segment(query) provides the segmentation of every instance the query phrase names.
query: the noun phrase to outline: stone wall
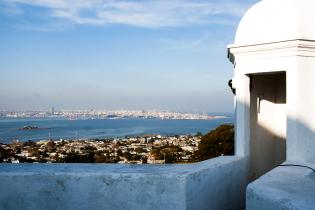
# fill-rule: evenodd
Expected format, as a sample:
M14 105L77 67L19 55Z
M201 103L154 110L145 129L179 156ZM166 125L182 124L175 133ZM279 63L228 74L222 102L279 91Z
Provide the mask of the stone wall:
M74 209L91 209L95 210L102 209L115 209L120 210L129 209L145 210L149 209L156 210L161 209L165 210L196 209L200 210L207 209L240 209L244 208L246 182L245 175L245 161L241 158L233 156L229 157L222 157L193 164L171 165L131 165L109 164L0 164L0 209L11 210L21 209L26 210L53 209L63 210Z

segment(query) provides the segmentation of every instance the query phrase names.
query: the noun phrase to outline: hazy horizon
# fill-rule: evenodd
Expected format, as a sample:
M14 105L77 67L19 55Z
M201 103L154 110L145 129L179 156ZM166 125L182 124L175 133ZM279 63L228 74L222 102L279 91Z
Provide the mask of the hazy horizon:
M18 109L14 110L10 109L0 109L0 112L20 112L18 113L27 112L51 112L53 108L54 112L75 112L77 111L80 112L119 112L123 111L130 112L137 112L141 111L150 112L165 112L178 113L197 114L226 114L230 115L231 113L233 116L234 112L213 112L194 110L185 110L187 111L164 109L69 109L57 108L53 107L49 109Z
M28 110L49 109L53 106L57 109L105 109L109 110L128 109L149 109L203 112L233 112L233 95L227 85L233 74L233 66L228 62L226 46L232 43L237 25L244 12L257 0L204 0L190 1L186 0L162 1L147 0L135 1L119 0L115 1L99 0L74 1L20 0L5 0L0 3L0 43L1 47L0 52L0 110Z

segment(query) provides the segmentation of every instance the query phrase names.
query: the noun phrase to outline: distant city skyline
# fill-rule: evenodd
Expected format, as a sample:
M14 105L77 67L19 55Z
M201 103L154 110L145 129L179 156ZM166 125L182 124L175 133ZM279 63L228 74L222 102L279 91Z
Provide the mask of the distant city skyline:
M83 1L63 0L58 1L44 0L5 0L0 2L0 46L0 110L20 110L59 109L99 109L116 110L123 109L136 110L143 109L170 110L194 112L231 112L233 108L233 96L227 85L227 81L233 76L233 69L226 57L226 45L233 43L233 39L239 20L248 7L258 0L198 0L194 1L180 0L166 1L88 0Z

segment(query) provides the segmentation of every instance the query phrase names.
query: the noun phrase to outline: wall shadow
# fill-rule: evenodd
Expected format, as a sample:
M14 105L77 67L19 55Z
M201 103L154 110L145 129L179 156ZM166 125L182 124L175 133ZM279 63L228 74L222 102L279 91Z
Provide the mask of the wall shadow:
M262 74L248 75L251 81L249 86L250 98L245 91L243 96L237 99L237 115L236 119L240 120L240 127L236 128L236 132L240 132L236 137L236 145L245 149L239 149L239 154L248 156L249 181L252 181L276 167L284 161L295 161L313 164L315 163L315 128L312 117L310 117L312 113L307 114L305 109L298 109L298 102L292 102L291 107L296 105L296 109L291 116L287 106L287 95L286 72L277 72L270 74ZM311 105L310 99L305 99L309 101Z
M276 73L267 73L250 75L250 140L250 151L251 155L250 160L250 180L253 180L275 167L284 161L286 157L286 80L286 76L285 72L278 72Z

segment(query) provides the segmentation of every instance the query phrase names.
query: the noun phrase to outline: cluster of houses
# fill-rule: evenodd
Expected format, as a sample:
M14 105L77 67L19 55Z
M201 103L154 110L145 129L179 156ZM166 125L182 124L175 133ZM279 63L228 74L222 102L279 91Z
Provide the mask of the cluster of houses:
M198 145L201 140L201 136L181 135L170 136L152 135L142 135L144 136L128 137L118 139L70 140L44 140L36 142L29 141L27 142L12 141L12 143L6 144L0 144L1 162L19 163L20 162L45 162L49 163L62 162L87 162L110 163L131 163L140 164L144 163L153 164L158 164L169 163L168 161L171 156L172 163L181 162L191 162L192 154L198 149Z
M185 120L183 119L189 120L187 119L194 120L210 120L215 119L226 118L226 116L211 116L207 114L203 113L204 114L196 113L187 113L167 111L151 110L118 110L114 111L102 110L64 110L56 111L53 109L50 111L45 110L31 111L6 111L0 110L0 118L50 118L73 119L120 119L129 118L152 119L178 119Z

